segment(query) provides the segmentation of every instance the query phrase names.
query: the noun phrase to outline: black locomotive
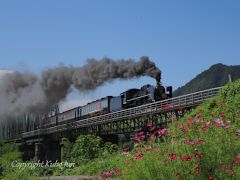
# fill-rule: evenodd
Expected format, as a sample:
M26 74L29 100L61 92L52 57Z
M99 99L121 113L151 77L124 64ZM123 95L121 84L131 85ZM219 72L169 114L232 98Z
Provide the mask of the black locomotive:
M139 89L130 89L125 92L121 93L122 104L122 108L128 108L137 106L149 103L166 99L172 97L172 87L170 86L165 89L160 83L157 83L157 86L155 87L148 84L143 86Z

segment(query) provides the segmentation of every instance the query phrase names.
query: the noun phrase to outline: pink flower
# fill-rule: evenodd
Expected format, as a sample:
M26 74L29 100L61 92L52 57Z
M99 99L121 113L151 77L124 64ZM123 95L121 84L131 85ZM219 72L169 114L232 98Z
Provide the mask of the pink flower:
M185 141L184 144L190 145L194 145L197 144L193 141Z
M221 119L218 118L218 119L213 120L213 121L217 127L224 127L230 123L230 121L225 121Z
M213 178L213 176L208 176L208 180L212 180Z
M140 154L135 157L135 160L139 160L143 158L144 156L142 153Z
M222 117L225 113L226 112L219 112L219 113Z
M207 127L210 127L211 123L211 121L206 122L202 123Z
M191 121L194 119L191 117L189 117L188 120Z
M234 164L236 164L240 163L240 155L238 155L234 160Z
M191 122L190 121L186 121L186 125L189 127L191 124Z
M135 147L139 146L140 144L139 143L135 143L134 146Z
M149 141L152 142L153 142L155 138L155 134L153 134L149 137Z
M195 168L195 169L197 173L200 173L202 170L202 168L198 166Z
M136 137L132 138L132 140L139 141L140 141L140 137Z
M111 171L106 172L102 173L101 177L102 176L104 178L108 178L112 176L113 174L113 172Z
M147 128L148 127L152 127L152 123L146 123Z
M122 155L128 155L130 153L128 151L124 151L123 153L122 151Z
M185 161L190 161L191 160L191 156L189 155L188 155L181 157L180 160Z
M195 158L199 158L199 159L203 158L203 155L199 154L195 154Z
M195 121L196 123L200 122L204 122L199 118L196 118Z
M154 131L156 128L157 127L154 127L150 128L150 131Z
M231 171L230 170L229 174L233 175L237 173L233 171Z
M174 105L170 104L164 106L163 105L162 110L166 110L170 109L174 107Z
M161 129L156 132L160 135L164 135L168 134L168 132L166 128L162 129Z
M230 121L223 121L223 124L226 125L230 124Z
M137 134L139 135L143 135L145 133L142 131Z
M174 153L170 155L169 156L170 159L174 159L177 158L177 154L174 154Z
M178 125L179 130L180 129L184 129L184 126L182 125Z
M119 168L115 168L114 171L115 174L117 174L121 171L120 170Z

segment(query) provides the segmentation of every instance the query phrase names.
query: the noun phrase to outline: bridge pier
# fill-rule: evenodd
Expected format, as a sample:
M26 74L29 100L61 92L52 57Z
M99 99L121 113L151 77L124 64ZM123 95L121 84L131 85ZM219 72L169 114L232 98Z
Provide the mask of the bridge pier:
M61 151L60 143L58 142L47 140L49 141L36 142L34 145L34 160L35 162L40 161L60 161Z
M123 148L124 143L128 142L130 139L130 134L129 133L127 134L120 134L116 135L118 136L118 146L122 148Z
M35 151L35 147L34 147L35 145L31 143L24 143L19 146L19 151L22 152L22 160L25 161L29 161L33 159L34 159L35 152L33 151Z
M39 142L36 142L35 144L35 148L34 151L35 149L34 153L35 152L34 156L34 160L35 162L39 161L43 161L43 144Z
M61 161L61 147L60 142L56 141L47 141L45 144L46 149L45 152L44 160L49 161L59 161L57 162Z

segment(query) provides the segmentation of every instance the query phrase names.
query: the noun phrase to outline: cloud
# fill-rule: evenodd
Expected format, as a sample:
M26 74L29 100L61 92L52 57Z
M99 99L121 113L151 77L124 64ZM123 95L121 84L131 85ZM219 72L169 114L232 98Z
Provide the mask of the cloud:
M9 70L0 69L0 79L2 79L6 74L13 73L11 72L13 71Z

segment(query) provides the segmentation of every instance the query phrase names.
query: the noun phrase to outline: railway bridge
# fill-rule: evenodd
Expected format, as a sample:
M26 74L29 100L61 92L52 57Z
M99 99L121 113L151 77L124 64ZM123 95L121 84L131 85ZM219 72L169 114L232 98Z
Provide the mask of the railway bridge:
M185 113L204 101L218 94L221 87L218 87L176 97L131 108L98 116L80 120L69 123L47 128L43 128L19 134L13 137L9 137L6 141L13 141L21 144L19 147L23 154L23 160L29 160L33 158L36 160L60 160L61 148L60 142L63 137L66 137L73 141L81 134L91 134L100 136L107 141L120 142L123 137L143 127L148 122L155 124L161 124L170 122L174 119L182 117Z

